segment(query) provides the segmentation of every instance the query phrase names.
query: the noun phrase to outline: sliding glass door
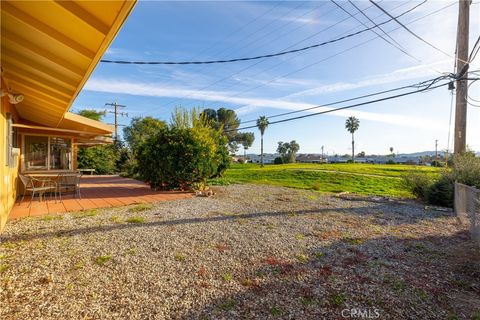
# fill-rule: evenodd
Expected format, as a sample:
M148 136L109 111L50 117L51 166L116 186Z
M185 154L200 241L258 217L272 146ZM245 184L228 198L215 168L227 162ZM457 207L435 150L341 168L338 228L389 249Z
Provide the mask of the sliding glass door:
M72 156L71 147L71 140L63 138L55 137L50 137L50 165L49 169L56 170L67 170L71 169L70 165Z
M71 139L67 138L50 136L43 136L25 135L24 144L24 170L28 171L39 170L72 170L72 146Z

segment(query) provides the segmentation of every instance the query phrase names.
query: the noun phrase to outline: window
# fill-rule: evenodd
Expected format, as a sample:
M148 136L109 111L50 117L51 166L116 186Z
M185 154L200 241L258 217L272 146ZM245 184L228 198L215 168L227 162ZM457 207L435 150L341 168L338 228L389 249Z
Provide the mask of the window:
M72 153L71 152L71 140L63 138L55 137L50 137L50 169L59 170L66 170L70 169L71 157Z
M25 170L71 170L72 156L71 139L58 137L38 136L33 136L25 135Z

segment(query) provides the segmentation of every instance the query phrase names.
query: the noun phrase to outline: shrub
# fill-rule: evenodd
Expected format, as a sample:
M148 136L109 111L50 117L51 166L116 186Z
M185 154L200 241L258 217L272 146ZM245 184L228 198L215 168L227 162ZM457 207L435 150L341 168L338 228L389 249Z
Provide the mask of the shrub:
M396 163L393 159L389 159L386 163L387 164L396 164Z
M453 160L453 164L452 171L454 180L467 185L477 187L475 188L480 188L480 158L476 157L470 153L466 153L462 155L455 155Z
M114 145L98 145L100 146L86 147L79 147L77 156L78 164L78 169L95 169L95 174L113 174L116 170L116 163L118 159L118 156Z
M437 181L431 182L426 174L413 172L405 177L405 182L408 189L417 197L425 200L430 204L448 207L453 207L454 195L454 181L478 188L480 188L480 159L468 152L461 155L455 155L451 171L445 170Z
M410 171L404 178L404 183L407 189L415 196L420 199L427 199L427 194L430 187L432 183L431 179L424 173L420 172Z
M443 162L438 161L440 160L434 160L431 162L431 166L434 167L444 167L445 165L445 163Z
M426 200L431 204L446 207L453 207L454 189L454 180L450 174L446 173L442 175L440 179L433 183L428 190L426 196Z
M282 164L284 163L284 159L281 157L276 157L274 160L274 164Z
M206 183L207 179L219 176L228 168L230 161L227 146L227 140L220 132L207 126L202 127L184 128L173 127L160 129L157 133L147 139L144 143L140 145L137 153L138 171L140 178L149 183L152 188L165 190L178 189L191 189L194 183Z

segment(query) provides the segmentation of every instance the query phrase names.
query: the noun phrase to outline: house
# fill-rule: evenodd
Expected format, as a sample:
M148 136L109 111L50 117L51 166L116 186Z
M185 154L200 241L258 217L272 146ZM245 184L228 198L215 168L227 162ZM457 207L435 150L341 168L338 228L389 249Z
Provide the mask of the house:
M326 163L328 162L327 158L320 156L322 155L314 154L301 154L296 157L296 162L303 163Z
M114 1L1 1L1 82L0 149L2 153L0 160L0 233L4 227L15 200L20 184L18 180L19 173L43 171L54 172L70 171L77 169L76 154L78 145L91 145L111 142L112 127L103 123L85 118L68 111L80 91L135 5L135 1Z
M328 163L347 163L350 158L334 156L327 157Z
M273 164L275 159L275 158L280 157L280 154L276 153L277 154L264 154L263 156L263 160L264 164ZM251 162L254 163L261 163L261 155L253 154L249 154L248 153L247 158L250 158Z

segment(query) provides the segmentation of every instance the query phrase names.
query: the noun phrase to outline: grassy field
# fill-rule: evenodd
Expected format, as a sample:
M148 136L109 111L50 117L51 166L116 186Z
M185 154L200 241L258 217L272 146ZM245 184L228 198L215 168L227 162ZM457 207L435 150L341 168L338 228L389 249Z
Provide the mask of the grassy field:
M439 175L441 169L423 166L363 164L301 164L267 165L263 168L255 164L233 164L222 179L213 180L211 184L247 183L264 184L306 189L311 189L323 192L333 193L348 192L366 195L375 195L410 198L414 196L404 187L402 176L412 171L423 172L433 179Z

